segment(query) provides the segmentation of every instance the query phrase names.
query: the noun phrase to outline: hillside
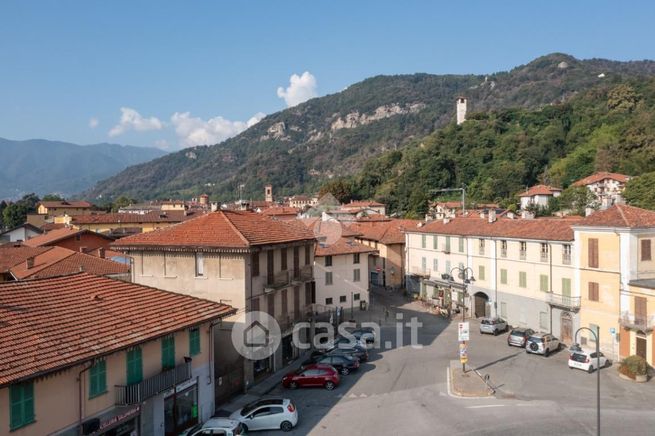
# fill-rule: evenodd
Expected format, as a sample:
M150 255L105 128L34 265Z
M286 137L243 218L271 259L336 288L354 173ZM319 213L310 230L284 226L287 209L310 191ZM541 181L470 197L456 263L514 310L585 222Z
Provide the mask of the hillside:
M144 164L134 166L102 182L84 195L91 200L101 197L109 199L125 194L136 198L185 197L204 192L222 200L232 199L238 185L244 184L246 195L260 198L264 183L273 183L277 194L282 194L314 191L330 178L351 175L362 169L367 161L390 150L402 150L409 144L450 123L454 118L455 97L462 94L469 99L471 111L479 112L507 108L536 108L564 101L602 82L617 82L630 78L655 75L655 61L617 62L605 60L578 60L565 54L552 54L506 72L487 75L439 75L421 74L373 77L353 85L341 92L310 100L302 104L271 115L237 136L217 145L196 147L183 150Z
M38 194L57 193L67 196L90 188L98 181L114 175L129 166L150 160L165 155L163 151L153 148L126 146L105 143L101 144L82 146L70 143L37 139L21 141L0 138L0 153L2 160L0 167L0 198L18 198L26 193L34 192Z

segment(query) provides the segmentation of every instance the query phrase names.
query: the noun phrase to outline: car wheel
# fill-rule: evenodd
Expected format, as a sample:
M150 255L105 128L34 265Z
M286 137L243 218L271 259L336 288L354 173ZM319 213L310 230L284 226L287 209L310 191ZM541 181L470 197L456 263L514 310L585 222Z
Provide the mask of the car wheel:
M333 390L335 388L335 384L331 381L327 381L325 384L325 389L329 390Z
M497 330L494 330L493 335L496 336L497 336L498 332Z
M548 348L546 348L544 352L544 356L547 357L550 355L550 349Z
M608 360L606 360L604 367L607 368L611 366L611 362Z
M350 371L347 367L343 367L340 372L341 374L345 376L349 374L350 372Z
M297 382L293 381L291 383L290 381L289 388L292 389L296 389L298 386Z
M592 365L590 365L587 371L587 372L591 374L592 373L594 369Z
M293 428L293 426L291 422L287 421L283 421L280 425L280 429L285 432L288 432L292 430Z
M242 423L241 425L243 430L243 433L246 434L248 433L248 429L247 425L246 425Z

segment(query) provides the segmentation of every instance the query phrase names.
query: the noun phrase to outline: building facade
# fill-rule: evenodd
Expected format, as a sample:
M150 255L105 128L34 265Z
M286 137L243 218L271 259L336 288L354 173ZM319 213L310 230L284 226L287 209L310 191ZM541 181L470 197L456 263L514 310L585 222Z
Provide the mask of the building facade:
M560 188L556 188L544 185L537 185L531 187L524 192L519 194L520 204L520 208L523 210L527 209L531 207L545 208L549 206L549 202L553 198L559 197L562 191Z
M601 209L605 209L615 204L624 204L623 192L626 184L630 177L622 174L605 172L598 172L573 183L573 186L584 186L596 196L598 204Z

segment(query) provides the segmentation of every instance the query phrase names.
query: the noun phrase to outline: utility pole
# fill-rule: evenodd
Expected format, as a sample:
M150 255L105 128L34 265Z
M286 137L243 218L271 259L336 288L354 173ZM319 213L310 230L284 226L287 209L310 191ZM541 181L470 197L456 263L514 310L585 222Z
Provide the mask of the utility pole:
M432 193L449 192L453 192L460 191L461 193L461 199L462 213L463 215L466 211L465 200L466 202L466 185L462 185L462 187L460 188L447 188L431 190L430 192Z

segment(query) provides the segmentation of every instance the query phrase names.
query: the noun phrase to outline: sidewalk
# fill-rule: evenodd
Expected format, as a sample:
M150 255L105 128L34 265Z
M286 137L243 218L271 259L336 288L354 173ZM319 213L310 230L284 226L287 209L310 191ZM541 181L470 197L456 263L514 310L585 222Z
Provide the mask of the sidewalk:
M461 364L458 360L451 360L449 368L448 367L449 375L450 391L456 396L474 398L489 397L493 395L492 391L486 384L480 376L475 370L470 368L464 374Z

